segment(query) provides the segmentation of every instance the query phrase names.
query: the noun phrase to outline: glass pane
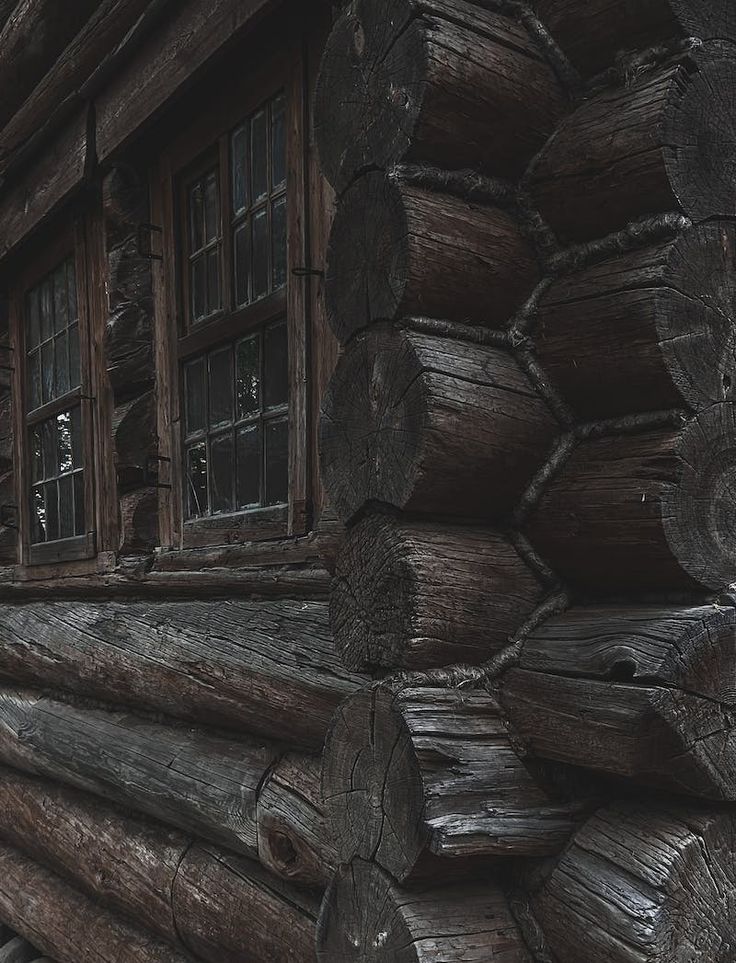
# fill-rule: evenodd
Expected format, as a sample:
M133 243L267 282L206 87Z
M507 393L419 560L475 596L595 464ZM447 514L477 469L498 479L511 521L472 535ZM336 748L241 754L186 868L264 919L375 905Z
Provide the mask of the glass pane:
M274 289L281 287L286 283L287 277L287 218L286 197L282 197L272 204L272 271L273 275L272 280Z
M266 195L269 189L268 181L267 132L267 112L263 110L256 114L251 121L251 183L254 202Z
M229 430L226 434L212 439L210 453L211 513L233 511L234 470L233 455L233 434Z
M63 334L57 336L55 340L55 386L57 396L61 396L67 393L70 389L69 361L68 356L68 336L65 331Z
M267 208L260 210L253 215L253 267L252 296L254 300L267 294L269 289L269 253Z
M188 513L188 517L198 517L207 514L208 508L207 485L207 467L206 446L203 442L190 448L187 452L186 472Z
M221 305L220 294L219 253L219 248L207 253L207 315L219 309Z
M78 319L78 312L75 265L72 258L67 261L67 280L68 302L68 313L70 321Z
M206 315L206 256L202 255L191 262L191 311L194 320L202 320Z
M237 438L237 501L238 509L260 504L261 456L260 425L255 425L238 431Z
M188 363L184 366L186 424L185 428L187 435L203 430L206 426L206 363L205 358L200 358Z
M60 479L58 485L59 509L59 538L71 538L75 533L74 506L74 484L72 475L67 475Z
M288 425L286 421L270 422L266 425L266 504L274 504L287 502L288 496Z
M69 369L70 373L69 378L71 388L79 387L81 383L80 354L79 349L79 332L78 325L74 324L69 329Z
M274 189L285 182L286 178L286 124L285 109L286 105L285 96L281 93L272 103L272 185Z
M30 411L40 406L41 402L41 384L40 361L40 351L35 351L28 357L27 364L28 397L27 404L28 411Z
M260 408L260 336L256 335L241 341L237 346L236 351L237 403L238 407L237 416L240 419L258 412Z
M250 266L250 248L251 228L250 221L246 220L235 232L234 239L235 285L236 306L241 306L248 303L250 297L249 292Z
M41 336L42 340L48 339L53 334L53 312L51 282L49 277L40 284L40 310Z
M43 480L43 460L42 431L40 426L36 426L30 431L31 482L34 483Z
M205 183L205 241L208 242L217 238L219 233L219 195L216 172L212 172L207 177Z
M54 419L41 423L41 437L43 461L43 479L54 478L58 472L58 456L56 432L56 424Z
M247 126L241 126L232 134L232 160L233 180L232 193L233 213L237 214L245 209L247 205Z
M58 491L57 482L52 482L44 485L44 491L46 514L46 541L52 541L58 539L59 535Z
M85 511L85 501L84 472L78 471L73 475L74 499L75 535L84 535L86 530Z
M42 402L46 403L52 400L54 396L54 344L52 340L44 343L41 349L41 366L42 388Z
M195 184L190 190L190 197L189 201L190 211L190 254L200 250L204 245L204 191L202 181Z
M43 486L33 487L31 494L32 537L32 543L36 544L46 540L46 514L44 492Z
M265 334L265 362L264 367L265 389L265 404L267 408L287 403L289 394L288 387L288 357L287 326L285 321L268 329Z
M82 415L80 407L76 407L70 412L71 426L72 459L74 468L82 468L84 464L83 449L82 424Z
M40 293L37 288L29 292L27 299L27 306L28 330L27 337L28 341L27 346L27 350L31 350L39 344L40 338Z
M58 415L56 420L57 424L58 454L58 467L59 473L68 473L72 471L74 467L72 440L72 428L71 415L68 411Z
M233 418L233 367L232 350L230 346L209 355L209 422L211 426L232 422Z
M67 292L66 264L63 264L54 272L53 281L54 321L54 329L58 332L64 330L68 324L68 316L67 309L68 305Z

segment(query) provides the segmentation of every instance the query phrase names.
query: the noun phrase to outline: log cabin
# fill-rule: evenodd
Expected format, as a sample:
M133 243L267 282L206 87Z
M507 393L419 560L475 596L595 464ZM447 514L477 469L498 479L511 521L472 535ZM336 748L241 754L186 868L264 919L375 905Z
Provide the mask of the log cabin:
M0 963L733 963L736 949L736 7L727 0L445 0L0 0Z

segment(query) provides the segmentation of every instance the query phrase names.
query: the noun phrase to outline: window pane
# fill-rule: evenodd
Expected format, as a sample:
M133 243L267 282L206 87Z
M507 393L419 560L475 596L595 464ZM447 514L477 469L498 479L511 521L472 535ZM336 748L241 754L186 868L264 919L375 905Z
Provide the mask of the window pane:
M261 456L260 425L255 425L239 431L237 435L237 502L239 509L260 504Z
M202 255L191 262L191 311L194 321L203 319L207 314L206 297L206 255Z
M31 509L32 531L31 540L33 544L37 544L46 540L46 514L44 492L43 486L39 486L32 489L31 498Z
M62 334L57 336L55 340L55 386L56 396L61 396L67 393L70 389L69 361L68 356L68 336L66 331Z
M81 470L73 474L74 495L75 535L84 535L86 531L85 491L84 484L84 474Z
M260 336L256 335L242 341L237 345L236 352L237 401L238 407L237 417L241 419L258 412L260 408Z
M74 324L69 329L69 369L70 373L69 378L71 388L81 387L80 351L79 353L79 331L78 324Z
M59 480L58 486L59 508L59 538L71 538L75 533L74 506L74 484L72 475L66 475Z
M73 449L72 440L72 421L70 412L66 412L58 415L56 421L58 445L58 469L59 473L71 472L74 467Z
M211 513L233 511L234 466L233 453L233 439L232 430L211 440L210 461L211 505Z
M43 461L42 430L40 426L35 426L30 433L30 451L31 473L31 481L35 483L42 480L44 476Z
M283 197L273 203L272 210L272 252L273 275L272 282L275 289L285 285L287 278L287 216L286 197Z
M272 103L272 185L274 189L284 183L286 179L286 124L285 109L286 105L285 96L281 93Z
M263 110L256 114L251 120L251 183L254 202L267 195L269 188L268 182L267 131L267 112Z
M43 462L43 478L47 479L55 477L58 471L58 456L56 432L56 425L54 419L41 423L41 435Z
M266 426L266 504L274 504L286 502L288 498L288 425L285 421L269 422Z
M205 209L205 241L209 242L216 239L219 234L219 195L216 172L212 172L206 176L205 185L205 195L204 199Z
M264 367L265 387L265 402L266 408L288 403L288 359L287 326L285 321L268 329L265 334L265 363Z
M76 407L70 412L71 422L72 456L74 468L82 468L84 464L83 453L82 420L81 407Z
M53 399L54 395L54 344L52 340L42 344L41 353L42 399L43 403L47 403Z
M185 428L187 436L202 430L206 427L206 363L204 358L200 358L186 364L184 368L184 381L186 424Z
M247 304L250 299L249 289L251 252L251 223L247 219L235 232L234 241L235 293L237 307Z
M247 128L244 124L232 134L232 160L233 182L232 191L233 213L236 214L246 209L247 203Z
M194 253L200 250L204 245L204 190L202 182L198 181L190 190L189 200L190 214L189 220L190 222L190 253Z
M220 292L219 257L219 249L215 249L207 254L207 313L208 315L219 309L221 305Z
M207 514L208 508L207 485L207 469L206 446L204 442L190 448L187 452L186 472L188 517L197 517Z
M268 210L264 208L256 212L253 216L253 265L252 298L255 300L267 294L269 289L269 250L268 227Z
M52 299L51 280L47 277L40 286L40 311L41 335L42 341L50 338L53 332L53 316Z
M36 288L29 293L27 297L27 316L28 320L27 337L27 350L31 350L39 344L40 338L40 291Z
M68 324L67 276L66 264L62 264L54 273L53 278L54 327L57 332L64 330Z
M67 260L67 280L68 302L68 309L69 321L78 320L78 313L75 264L73 259Z
M34 351L27 359L28 384L27 389L28 394L27 405L27 409L30 411L41 405L41 383L40 360L40 351Z
M44 485L44 491L46 514L46 541L52 541L59 538L58 488L56 482L52 482Z
M213 353L209 357L209 422L211 427L233 421L233 371L232 348L228 347Z

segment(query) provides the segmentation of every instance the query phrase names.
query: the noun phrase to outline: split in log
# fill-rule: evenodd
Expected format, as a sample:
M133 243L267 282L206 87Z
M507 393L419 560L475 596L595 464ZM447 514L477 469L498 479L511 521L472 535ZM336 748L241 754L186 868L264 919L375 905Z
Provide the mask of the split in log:
M709 0L708 4L699 0L637 0L632 5L618 0L533 0L542 21L579 70L588 75L604 69L623 51L639 50L673 38L697 37L702 40L721 39L736 39L736 11L730 0Z
M9 847L0 845L0 914L14 929L42 951L52 956L56 963L187 963L189 958L128 922L114 915L77 890L70 887L58 877Z
M351 528L339 558L330 598L330 614L336 647L346 665L360 671L376 666L421 669L461 662L478 663L486 661L507 644L510 636L523 624L543 598L544 591L508 540L493 530L474 527L463 528L427 522L414 522L375 512Z
M0 762L100 795L237 851L257 856L256 804L259 785L276 757L275 749L255 741L227 739L192 730L144 721L124 713L75 707L37 694L7 689L0 690Z
M686 405L696 410L733 398L736 387L736 339L732 317L736 291L736 235L730 223L703 224L659 245L601 262L560 279L549 288L539 304L537 352L541 364L566 399L584 419L603 418L640 411L662 410Z
M341 866L324 899L317 928L317 950L320 963L500 963L529 963L529 956L502 892L493 882L449 886L435 885L404 891L378 866L356 858L350 865Z
M549 620L526 640L520 666L503 675L500 699L514 729L535 756L585 767L716 800L736 800L736 747L734 667L736 663L736 609L719 606L665 609L649 606L629 608L580 608Z
M729 217L736 214L736 197L732 188L731 159L736 138L736 122L727 97L716 96L715 91L728 91L736 87L736 57L710 51L698 54L695 62L667 67L640 80L637 84L607 91L582 104L558 129L533 163L528 182L535 204L552 227L564 240L581 240L606 235L641 217L677 210L697 221L720 216Z
M494 348L434 337L407 330L391 331L376 325L355 338L337 366L323 402L320 435L322 479L332 503L343 520L349 520L365 503L376 500L403 510L452 516L485 518L502 516L511 509L548 453L558 425L510 353Z
M27 685L52 687L112 703L137 706L206 725L254 732L292 743L320 749L333 713L342 699L359 689L365 679L344 669L333 645L325 602L274 600L238 601L234 600L118 601L109 598L99 602L48 599L41 602L0 606L0 676ZM189 572L191 582L203 576ZM228 591L241 591L232 582Z
M666 803L654 810L640 805L617 805L597 813L583 828L533 899L534 910L556 959L570 963L588 963L599 960L608 963L671 963L675 960L720 963L731 960L736 939L736 917L734 913L736 822L731 812L675 808Z
M736 475L736 411L731 403L714 405L697 416L682 430L668 429L632 435L601 437L581 444L549 486L530 521L529 534L536 549L561 575L601 595L624 590L637 594L653 590L683 590L722 589L734 581L736 574L736 515L733 510Z
M565 786L526 765L517 755L495 702L486 692L427 688L409 689L396 693L375 685L342 704L327 738L323 767L323 796L328 823L341 863L357 856L374 860L400 882L424 877L458 875L483 869L486 861L499 856L545 855L561 850L579 819L579 807L565 798Z
M326 280L326 306L331 327L341 343L372 322L419 315L502 327L530 294L539 278L539 266L530 242L523 237L517 219L506 211L465 201L449 195L412 186L396 174L370 173L360 178L340 201L331 233Z
M376 167L385 169L399 162L436 164L445 167L478 169L502 176L518 176L542 145L564 110L565 102L553 72L524 29L511 20L461 0L361 0L347 8L334 27L323 56L315 103L315 128L323 174L341 192L357 172Z

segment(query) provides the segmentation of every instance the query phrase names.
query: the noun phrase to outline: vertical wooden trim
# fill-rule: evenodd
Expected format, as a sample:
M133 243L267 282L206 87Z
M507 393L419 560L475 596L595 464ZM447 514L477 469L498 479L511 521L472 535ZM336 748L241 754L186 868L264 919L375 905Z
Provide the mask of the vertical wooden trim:
M13 442L14 470L14 488L19 529L17 541L17 562L22 565L27 563L29 548L30 516L28 500L24 488L27 475L24 464L27 446L23 440L25 429L25 380L26 376L24 315L23 308L23 293L16 289L9 301L9 342L12 346L13 370L11 380L12 389L11 406L14 433Z
M84 453L85 511L87 529L85 533L94 547L92 554L99 548L101 534L98 525L100 518L100 486L96 477L96 443L99 430L96 414L97 399L94 388L93 367L93 354L91 340L92 318L88 264L89 260L89 247L86 226L83 220L79 218L74 221L74 253L79 319L80 358L82 389L81 401Z

